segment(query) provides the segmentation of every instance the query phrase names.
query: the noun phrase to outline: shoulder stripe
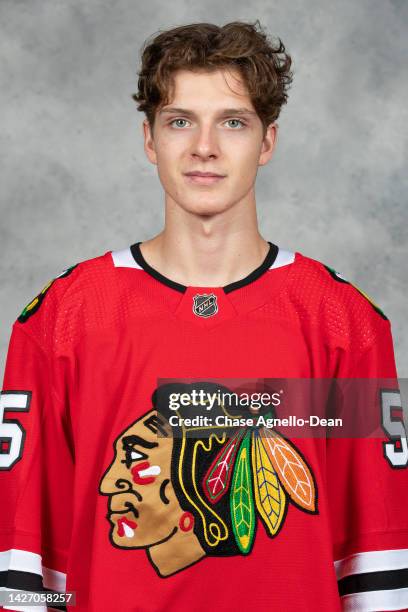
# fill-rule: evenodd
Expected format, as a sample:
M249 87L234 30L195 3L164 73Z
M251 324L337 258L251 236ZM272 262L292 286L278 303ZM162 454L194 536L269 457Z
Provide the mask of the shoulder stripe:
M295 257L295 253L291 251L279 248L276 258L273 263L270 267L269 269L273 269L288 265L294 262Z
M115 267L129 267L138 269L142 269L140 265L136 262L131 252L130 247L128 247L120 250L112 251L111 250L111 254L113 261Z

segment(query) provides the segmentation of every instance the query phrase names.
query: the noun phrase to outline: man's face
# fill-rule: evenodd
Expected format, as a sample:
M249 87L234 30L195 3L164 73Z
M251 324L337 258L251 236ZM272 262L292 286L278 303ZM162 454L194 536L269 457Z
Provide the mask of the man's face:
M265 164L271 157L276 135L276 126L271 123L264 138L262 123L255 110L237 71L220 69L212 72L180 70L174 74L174 96L170 103L159 109L156 113L153 135L147 121L144 122L145 150L150 161L158 166L159 177L165 191L167 200L190 212L209 215L225 211L247 196L254 187L258 166ZM220 176L201 177L189 174L196 172L212 173Z
M170 538L177 530L178 522L182 512L171 482L171 458L173 441L173 437L161 437L154 433L159 418L156 411L150 411L136 421L125 431L120 434L115 443L115 455L109 467L104 474L100 483L100 493L109 496L108 513L107 517L111 524L111 540L117 547L134 548L148 547Z

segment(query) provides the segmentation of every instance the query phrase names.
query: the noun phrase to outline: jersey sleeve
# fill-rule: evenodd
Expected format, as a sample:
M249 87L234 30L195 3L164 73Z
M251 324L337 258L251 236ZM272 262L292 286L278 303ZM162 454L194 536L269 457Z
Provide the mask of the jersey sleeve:
M345 358L346 367L340 370L342 377L369 379L371 384L361 387L370 391L361 393L357 401L374 402L374 409L378 410L380 425L379 433L376 437L331 438L327 440L327 488L333 547L333 557L342 609L347 611L390 610L408 610L408 457L407 436L395 363L391 327L388 320L373 342L354 362L352 367ZM355 405L347 392L343 397L345 404L342 408L345 416Z
M0 514L0 573L2 590L17 589L33 591L46 590L61 592L65 591L67 561L70 538L74 458L61 373L58 372L52 358L33 335L27 332L23 324L16 321L12 328L6 360L2 390L0 397L0 484L1 495ZM54 608L40 607L9 606L5 604L2 609L9 610L35 610L39 612Z

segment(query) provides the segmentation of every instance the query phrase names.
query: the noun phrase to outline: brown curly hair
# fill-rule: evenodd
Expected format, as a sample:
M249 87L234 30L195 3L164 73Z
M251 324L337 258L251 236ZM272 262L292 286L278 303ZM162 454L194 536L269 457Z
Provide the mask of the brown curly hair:
M138 73L138 92L130 96L137 102L137 111L144 111L152 129L157 109L169 103L174 91L173 73L180 69L213 71L222 68L236 68L239 72L255 109L262 123L265 135L266 127L278 118L282 105L287 102L287 91L292 81L293 73L290 69L292 61L279 37L276 45L270 40L257 19L254 23L235 21L219 26L209 23L194 23L159 32L155 37L146 40L141 50L141 69Z

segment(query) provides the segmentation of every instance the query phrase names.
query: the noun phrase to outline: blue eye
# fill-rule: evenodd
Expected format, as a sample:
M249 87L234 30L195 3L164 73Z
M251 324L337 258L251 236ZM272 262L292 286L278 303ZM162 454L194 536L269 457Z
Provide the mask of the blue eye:
M189 122L186 120L182 118L176 118L171 121L169 125L176 128L177 129L181 129L185 127ZM235 122L235 125L229 126L234 129L241 128L246 126L246 123L239 119L230 119L225 122L230 124ZM180 125L181 122L184 125Z
M234 122L240 124L241 126L245 126L245 123L238 119L231 119L226 122L228 123Z
M172 125L172 127L175 122L182 122L186 123L188 122L184 119L178 118L179 119L175 119L169 123L171 124L169 125ZM178 127L185 127L184 126L179 126L181 125L177 126Z

